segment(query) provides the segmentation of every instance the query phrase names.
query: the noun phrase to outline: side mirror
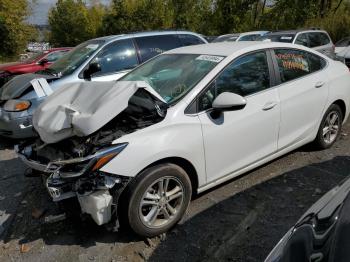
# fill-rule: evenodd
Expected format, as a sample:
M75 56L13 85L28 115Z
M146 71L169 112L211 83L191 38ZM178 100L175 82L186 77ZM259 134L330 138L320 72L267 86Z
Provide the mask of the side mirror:
M83 78L87 80L91 80L91 76L96 73L101 71L101 65L98 63L92 62L94 63L90 63L87 69L84 70L83 74Z
M38 64L42 66L43 66L48 63L49 63L48 59L44 58L45 59L40 60Z
M243 109L246 106L247 102L245 98L241 96L234 93L226 92L220 94L220 95L216 97L212 104L212 108L217 112L230 111Z

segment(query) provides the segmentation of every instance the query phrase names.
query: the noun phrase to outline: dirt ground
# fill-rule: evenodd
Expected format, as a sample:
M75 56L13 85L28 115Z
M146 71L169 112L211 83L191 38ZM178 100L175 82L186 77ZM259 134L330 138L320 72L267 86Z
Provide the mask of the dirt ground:
M243 176L200 195L192 201L187 215L183 221L169 233L152 239L145 239L137 236L126 229L116 233L110 232L104 227L99 227L89 220L83 220L78 217L71 217L57 223L45 223L43 217L55 211L56 207L51 202L39 178L25 178L23 175L25 167L18 159L12 150L13 142L1 140L0 153L0 261L128 261L262 261L273 247L284 234L310 206L326 192L350 174L350 123L344 127L340 140L330 149L323 151L315 151L309 146L304 147ZM37 218L43 211L45 212L41 218Z

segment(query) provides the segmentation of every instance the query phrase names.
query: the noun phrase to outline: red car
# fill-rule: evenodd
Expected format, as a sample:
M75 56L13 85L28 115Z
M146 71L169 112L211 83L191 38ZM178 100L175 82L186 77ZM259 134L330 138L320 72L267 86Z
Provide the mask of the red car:
M55 61L64 55L68 51L72 49L64 47L65 48L53 48L49 50L38 53L26 60L21 62L8 63L4 64L0 64L0 87L12 77L16 75L28 73L33 73L45 69Z

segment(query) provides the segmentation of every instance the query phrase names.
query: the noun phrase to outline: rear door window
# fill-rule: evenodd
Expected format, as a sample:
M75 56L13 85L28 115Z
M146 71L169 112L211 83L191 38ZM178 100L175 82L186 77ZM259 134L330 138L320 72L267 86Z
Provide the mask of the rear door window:
M282 83L286 82L302 77L311 73L311 70L308 58L308 53L303 51L292 49L274 49L275 55L278 64L280 76Z
M113 43L108 45L102 49L92 61L93 62L98 62L101 66L101 71L93 75L97 76L114 73L120 71L131 69L138 65L138 61L135 48L131 39L126 39L124 40L119 40Z
M194 35L184 34L179 34L178 36L183 46L188 46L193 45L204 44L205 42L201 39L198 37Z
M177 35L159 35L155 36L139 37L135 38L135 41L139 49L139 53L141 58L141 61L144 62L157 55L169 50L182 46L180 40Z

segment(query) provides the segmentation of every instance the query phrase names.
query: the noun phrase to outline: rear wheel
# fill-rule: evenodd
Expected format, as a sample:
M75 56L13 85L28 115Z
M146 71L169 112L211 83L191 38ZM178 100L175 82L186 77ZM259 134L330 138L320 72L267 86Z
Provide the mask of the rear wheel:
M339 136L341 132L342 125L343 119L343 115L341 110L339 106L335 104L332 104L326 112L323 118L316 138L314 142L319 148L324 149L331 147L335 142Z
M185 171L180 166L170 164L163 164L147 169L139 175L130 187L127 215L128 213L128 222L132 229L137 233L144 236L151 237L164 233L178 223L185 213L190 201L192 192L190 179Z

